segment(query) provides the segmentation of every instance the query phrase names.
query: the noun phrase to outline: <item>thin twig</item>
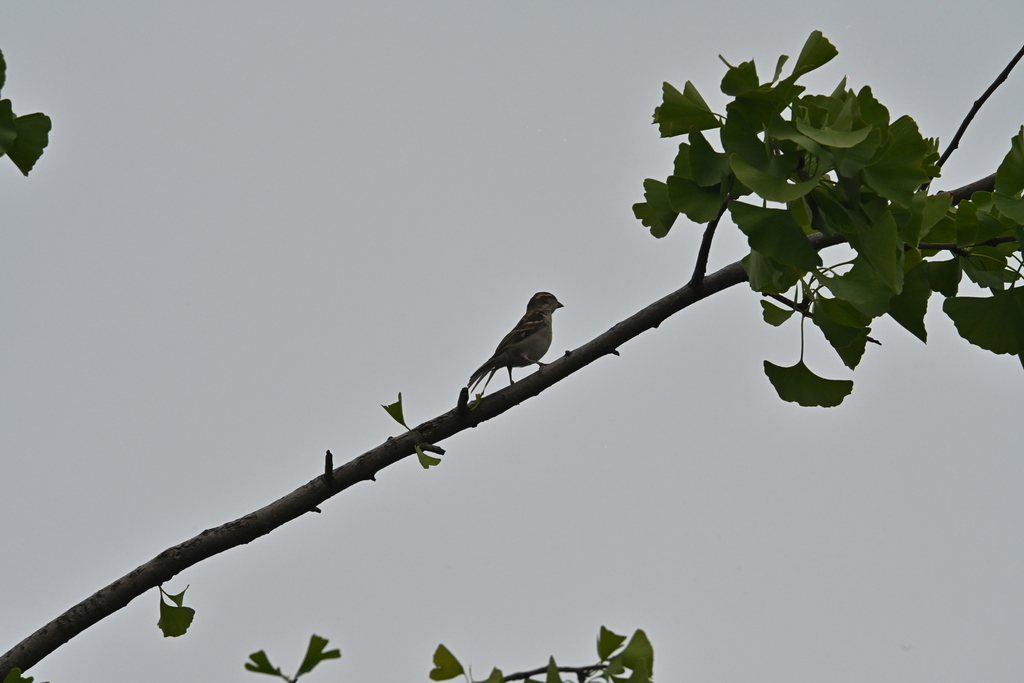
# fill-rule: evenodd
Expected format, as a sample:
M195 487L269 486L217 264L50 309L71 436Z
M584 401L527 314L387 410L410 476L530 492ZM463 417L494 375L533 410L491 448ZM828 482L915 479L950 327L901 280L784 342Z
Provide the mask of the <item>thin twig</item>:
M963 246L952 243L937 243L923 242L918 244L917 248L921 250L950 251L962 256L970 256L968 249L981 246L996 246L1000 244L1016 241L1016 237L1010 236L991 238L990 240L972 245ZM906 249L912 248L910 245L906 245Z
M781 303L806 316L810 315L808 311L808 301L804 304L799 304L792 300L782 295L773 293L762 293L762 296L771 298Z
M557 667L557 671L564 673L573 673L584 677L595 671L602 669L605 665L599 664L594 665L579 667ZM504 681L524 680L532 676L546 673L549 667L545 666L528 671L520 672L504 676Z
M1004 82L1016 64L1024 55L1024 47L1022 47L995 80L978 100L976 101L957 131L949 145L936 164L938 167L942 167L953 151L957 149L961 138L974 117L981 107L998 86Z
M703 285L703 281L706 273L707 266L711 245L717 226L725 212L731 199L731 194L727 193L723 201L717 216L708 225L704 233L698 253L696 264L689 285L693 289L699 291Z

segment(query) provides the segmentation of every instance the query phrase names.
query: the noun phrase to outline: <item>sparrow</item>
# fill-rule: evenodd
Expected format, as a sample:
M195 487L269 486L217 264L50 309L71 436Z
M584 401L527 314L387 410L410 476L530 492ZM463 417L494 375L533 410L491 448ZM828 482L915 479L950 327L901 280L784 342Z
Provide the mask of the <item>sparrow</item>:
M540 360L549 349L552 339L552 312L564 306L549 292L537 292L530 300L525 314L513 330L502 339L495 352L470 378L468 386L471 394L487 374L482 394L497 371L503 367L508 369L510 384L514 382L511 371L513 367L524 367L535 363L544 367Z

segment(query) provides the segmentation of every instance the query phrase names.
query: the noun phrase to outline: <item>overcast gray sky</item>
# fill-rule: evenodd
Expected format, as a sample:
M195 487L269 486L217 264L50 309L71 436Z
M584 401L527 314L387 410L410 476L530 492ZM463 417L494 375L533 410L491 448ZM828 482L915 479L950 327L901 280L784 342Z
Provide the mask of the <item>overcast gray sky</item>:
M911 114L927 135L949 140L966 111L1024 41L1024 2L995 0L971 11L961 2L448 2L35 2L0 4L0 45L9 66L4 91L19 114L44 110L54 121L49 147L28 179L0 159L0 480L0 652L165 548L268 503L318 474L325 448L346 461L401 430L379 407L402 393L411 423L442 413L539 289L559 296L552 356L579 345L687 280L701 230L681 220L665 240L655 241L631 215L644 178L667 176L676 146L649 124L664 82L693 82L716 109L723 63L755 58L764 74L819 28L841 53L805 84L828 93L845 74L854 89L868 83L894 115ZM1024 671L1024 460L1020 434L1024 378L1018 361L969 346L931 300L928 346L884 318L861 366L851 374L820 338L811 337L807 362L822 375L856 380L854 392L838 409L807 409L779 401L762 371L763 359L790 366L799 355L798 330L761 323L758 295L740 286L701 303L493 422L449 439L443 465L427 472L408 459L272 534L189 569L168 585L199 612L187 636L165 640L156 629L158 595L147 595L67 644L30 672L39 681L257 681L241 665L259 648L292 673L312 632L328 638L344 655L307 678L314 681L426 681L434 648L442 642L483 678L489 670L592 662L597 629L646 630L656 650L656 678L692 682L1020 681ZM934 186L949 189L993 172L1024 119L1024 71L1017 71L983 110ZM746 241L728 225L712 248L712 269L743 257Z

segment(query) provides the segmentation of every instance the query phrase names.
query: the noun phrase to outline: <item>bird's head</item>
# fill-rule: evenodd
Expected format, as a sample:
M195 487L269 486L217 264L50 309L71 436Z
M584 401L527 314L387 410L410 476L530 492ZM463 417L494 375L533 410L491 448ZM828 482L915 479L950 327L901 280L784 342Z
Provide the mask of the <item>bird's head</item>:
M537 292L531 299L528 305L527 311L542 310L552 311L564 306L556 298L553 294L546 292Z

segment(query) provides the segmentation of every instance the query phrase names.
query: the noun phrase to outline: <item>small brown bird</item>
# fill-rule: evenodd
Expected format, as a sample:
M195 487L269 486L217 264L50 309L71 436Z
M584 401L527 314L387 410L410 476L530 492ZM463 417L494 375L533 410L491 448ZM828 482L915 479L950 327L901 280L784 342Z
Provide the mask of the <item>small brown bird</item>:
M538 292L529 301L526 313L512 331L502 339L492 357L473 373L468 384L471 394L487 374L482 394L498 369L504 367L508 369L510 384L514 382L511 371L513 367L524 367L535 363L541 366L546 365L539 361L549 349L552 339L552 312L563 305L549 292Z

